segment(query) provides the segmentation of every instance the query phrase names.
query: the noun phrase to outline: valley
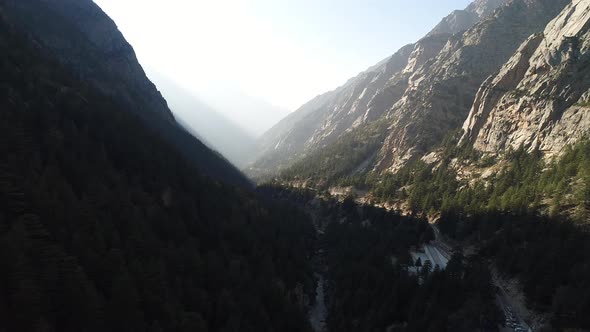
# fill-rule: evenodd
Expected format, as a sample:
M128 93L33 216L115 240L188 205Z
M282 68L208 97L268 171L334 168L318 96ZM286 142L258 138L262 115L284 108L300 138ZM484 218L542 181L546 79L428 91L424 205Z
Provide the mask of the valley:
M47 332L277 332L357 332L590 331L590 0L476 0L444 17L423 36L339 86L308 101L255 140L240 127L266 128L271 119L240 112L239 120L222 118L172 79L159 78L159 88L149 80L133 49L111 18L92 0L0 0L0 191L0 331ZM223 32L210 28L211 39L174 41L161 50L177 56L169 63L187 61L173 46L190 44L209 56L213 70L216 57L231 59L232 76L261 71L250 84L266 87L262 72L305 69L297 52L261 67L252 55L255 35L235 45L236 54L217 54L201 45L227 46L234 29L265 20L233 21L238 10L222 13ZM256 115L266 113L260 103L252 103ZM321 79L319 71L302 83ZM346 49L361 51L361 45L347 45ZM233 108L240 100L225 100Z

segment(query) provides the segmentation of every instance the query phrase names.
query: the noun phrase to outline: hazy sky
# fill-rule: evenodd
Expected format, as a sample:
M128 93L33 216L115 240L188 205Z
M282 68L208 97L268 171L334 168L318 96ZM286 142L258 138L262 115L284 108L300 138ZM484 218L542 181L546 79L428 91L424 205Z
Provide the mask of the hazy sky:
M167 76L185 88L202 96L230 96L229 91L239 91L273 104L293 110L316 95L334 89L358 73L393 53L403 45L415 41L425 34L443 17L453 10L465 8L471 0L233 0L95 0L115 21L128 40L134 47L142 64Z

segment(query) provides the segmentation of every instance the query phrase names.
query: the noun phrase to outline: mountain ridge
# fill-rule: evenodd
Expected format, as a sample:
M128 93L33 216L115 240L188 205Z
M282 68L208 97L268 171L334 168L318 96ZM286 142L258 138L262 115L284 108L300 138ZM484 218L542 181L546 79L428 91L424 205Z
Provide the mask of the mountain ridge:
M433 29L430 34L415 43L404 46L380 65L373 66L355 77L350 79L341 87L315 98L268 131L259 141L258 155L260 160L252 164L247 172L252 175L261 174L268 170L272 173L315 150L333 142L341 135L357 127L380 118L402 97L408 87L410 76L435 55L439 53L453 34ZM476 2L468 7L469 12L480 12L482 19L505 1L487 0ZM456 29L466 30L472 26L474 22L464 22L464 25L456 25Z
M252 186L249 180L223 157L209 148L177 124L165 100L155 86L147 77L142 67L138 62L132 47L125 39L112 20L91 0L74 0L54 1L32 0L5 0L0 3L0 7L6 20L27 37L46 56L55 60L69 70L78 78L89 82L107 96L125 105L124 109L139 116L142 121L198 167L203 173L217 180L239 185L245 188Z
M542 29L563 10L569 0L517 0L495 1L475 1L464 10L478 16L479 22L464 22L463 31L452 33L436 28L431 33L414 44L407 45L390 58L390 62L397 58L397 66L388 71L386 67L372 67L373 71L365 72L350 80L342 87L327 94L296 112L270 131L271 135L265 134L258 162L252 164L247 172L252 176L261 175L271 176L285 170L296 161L302 160L332 144L349 132L362 129L372 122L382 119L389 122L383 142L380 148L372 153L368 169L380 173L394 172L413 160L419 159L438 145L448 134L461 127L468 116L479 87L488 77L500 69L510 58L526 38Z
M529 151L539 150L550 157L560 155L566 146L573 144L587 134L590 127L590 116L586 110L590 96L590 74L587 69L590 59L588 50L590 39L590 2L582 0L574 0L541 32L529 38L496 75L492 75L481 87L470 113L463 126L464 134L462 141L472 143L477 150L496 155L508 149L517 149L522 145Z
M395 171L412 159L419 158L443 139L445 135L461 125L468 114L479 85L486 78L502 66L525 38L541 29L554 17L558 14L568 1L537 1L512 0L488 17L469 29L461 36L454 35L430 64L420 67L410 78L407 90L397 103L390 109L387 115L392 121L391 129L380 153L380 158L375 168L382 171Z

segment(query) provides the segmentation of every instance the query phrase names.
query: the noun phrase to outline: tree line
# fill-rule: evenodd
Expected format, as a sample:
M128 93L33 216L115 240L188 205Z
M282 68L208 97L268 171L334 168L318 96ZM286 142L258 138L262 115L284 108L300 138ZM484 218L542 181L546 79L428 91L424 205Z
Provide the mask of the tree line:
M139 117L129 111L113 96L104 95L89 82L81 81L50 59L0 18L0 106L0 272L0 331L310 331L305 310L314 285L309 259L313 246L314 229L308 217L293 205L263 200L250 192L225 185L199 174L197 169L155 132L146 128Z

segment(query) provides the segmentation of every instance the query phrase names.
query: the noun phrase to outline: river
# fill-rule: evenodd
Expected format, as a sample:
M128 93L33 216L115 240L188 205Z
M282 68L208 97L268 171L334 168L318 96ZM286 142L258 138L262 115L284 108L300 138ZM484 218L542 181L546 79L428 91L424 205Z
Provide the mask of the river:
M326 289L326 277L327 267L323 245L323 231L316 225L317 233L318 237L316 241L317 245L316 251L312 259L312 263L314 271L314 275L316 280L316 290L315 299L309 313L309 320L315 332L326 332L327 330L326 324L327 312Z
M325 299L325 280L322 274L316 273L315 276L317 280L315 301L310 311L309 318L313 329L317 332L326 332L326 323L327 309Z

